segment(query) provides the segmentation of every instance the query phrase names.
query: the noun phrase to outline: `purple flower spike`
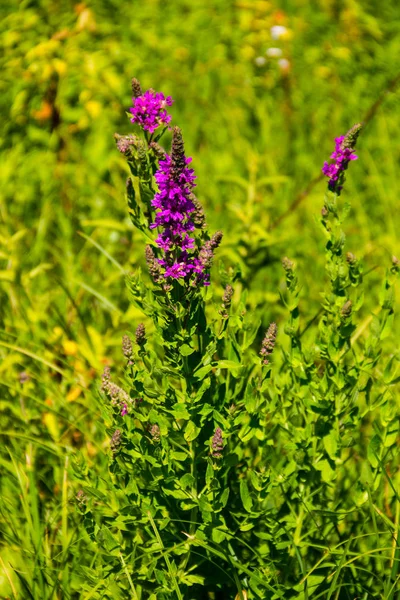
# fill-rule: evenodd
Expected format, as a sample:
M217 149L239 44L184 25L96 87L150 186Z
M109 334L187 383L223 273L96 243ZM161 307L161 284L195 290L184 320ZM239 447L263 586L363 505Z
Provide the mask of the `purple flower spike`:
M133 106L129 110L132 114L131 122L139 124L143 129L153 133L160 125L168 125L172 117L168 113L166 108L172 105L173 101L170 95L165 97L163 93L154 91L150 89L143 94L132 98L133 102Z
M357 124L350 129L346 134L335 139L335 149L330 158L334 160L334 162L330 164L325 161L322 170L323 174L329 178L328 187L330 191L335 192L339 195L343 187L344 179L344 173L348 167L349 162L355 160L359 157L354 152L354 146L356 145L357 139L362 127L361 124Z
M183 138L179 128L174 126L171 155L166 154L165 159L159 161L159 170L154 174L159 191L155 196L151 204L156 210L155 220L151 225L152 230L157 227L163 228L156 240L157 245L165 255L157 262L162 268L164 278L179 279L188 279L192 276L194 285L201 282L205 285L209 285L209 270L211 266L214 251L218 246L222 238L222 233L218 232L198 251L195 246L195 239L191 235L196 226L201 229L204 225L204 218L200 219L201 206L192 191L195 186L196 177L193 170L188 166L192 159L185 156ZM154 264L150 263L154 272Z

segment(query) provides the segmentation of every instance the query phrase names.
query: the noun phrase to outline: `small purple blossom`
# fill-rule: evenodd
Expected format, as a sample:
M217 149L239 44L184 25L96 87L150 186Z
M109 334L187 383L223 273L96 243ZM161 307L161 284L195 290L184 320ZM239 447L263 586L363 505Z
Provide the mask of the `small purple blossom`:
M173 101L170 95L165 97L163 93L154 91L150 89L138 96L133 95L133 106L129 110L132 114L131 122L139 124L143 129L152 133L161 125L168 125L171 120L171 115L168 114L166 108L172 105Z
M224 447L222 432L221 428L217 427L213 436L211 443L211 455L215 458L221 458Z
M323 174L329 178L328 187L330 191L335 192L339 195L343 187L344 179L344 173L347 169L350 162L358 158L354 151L354 147L355 145L362 126L359 123L350 129L346 134L335 139L335 149L330 158L334 160L334 162L330 164L325 161L322 170Z

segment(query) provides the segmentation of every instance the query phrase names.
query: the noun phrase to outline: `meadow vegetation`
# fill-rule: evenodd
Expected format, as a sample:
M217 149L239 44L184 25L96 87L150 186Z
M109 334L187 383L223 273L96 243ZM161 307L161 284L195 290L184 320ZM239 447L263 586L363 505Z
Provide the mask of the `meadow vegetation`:
M364 599L400 600L399 324L395 295L399 269L398 212L400 22L397 1L214 1L141 2L95 0L77 4L27 0L1 5L0 282L0 598L16 600L109 599ZM165 256L155 241L165 222L156 230L149 228L157 210L150 202L164 180L157 175L166 150L191 192L193 183L184 169L181 133L197 177L195 194L205 213L206 227L200 219L182 278L165 277L169 256L158 274L145 248L149 243L158 258ZM148 89L173 97L171 129L147 131L131 121L132 76ZM334 139L357 123L363 123L343 189L329 189L321 168L334 149Z

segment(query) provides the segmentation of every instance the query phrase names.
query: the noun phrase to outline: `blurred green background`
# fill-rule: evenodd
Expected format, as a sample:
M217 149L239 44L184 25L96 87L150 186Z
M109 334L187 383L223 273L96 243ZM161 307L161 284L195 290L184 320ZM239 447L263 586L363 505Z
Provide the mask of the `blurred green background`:
M130 224L124 198L126 164L115 148L113 132L128 133L133 129L124 112L130 107L130 78L139 77L144 89L151 87L174 97L173 122L181 126L198 178L197 195L204 204L210 229L223 228L225 237L218 259L226 265L240 265L241 287L249 289L248 305L260 312L265 324L283 313L278 291L283 279L279 260L286 254L297 261L303 290L302 312L306 320L316 312L324 279L323 237L317 221L326 184L319 176L322 164L333 150L333 139L361 120L369 121L358 145L359 160L351 165L343 201L351 199L352 209L346 225L348 249L364 260L369 274L365 317L375 305L383 272L398 249L400 96L395 85L400 56L400 23L397 0L270 0L161 1L95 0L85 3L45 0L1 2L0 273L0 377L2 420L1 466L9 476L3 481L3 539L8 547L4 560L21 567L34 557L27 532L28 520L17 500L30 476L35 477L37 520L48 533L48 557L51 562L65 513L74 491L66 483L65 449L80 448L89 459L105 452L106 443L95 399L99 375L105 363L119 360L121 333L133 331L142 317L129 303L124 274L144 265L143 241ZM222 293L216 261L210 293L218 300ZM6 566L0 574L0 596L11 592Z

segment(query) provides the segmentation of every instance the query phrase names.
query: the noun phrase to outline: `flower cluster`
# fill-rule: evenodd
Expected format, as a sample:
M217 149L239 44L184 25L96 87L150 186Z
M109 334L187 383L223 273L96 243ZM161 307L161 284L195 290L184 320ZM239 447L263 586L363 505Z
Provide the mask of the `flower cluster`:
M129 336L128 335L124 335L122 341L122 350L124 355L127 360L128 366L132 366L134 364L133 357L133 353L132 342Z
M140 323L136 329L135 334L135 339L136 343L139 347L143 347L146 343L146 334L145 327L143 323Z
M271 323L267 331L262 343L260 354L262 358L262 362L264 365L268 365L269 361L267 357L272 354L275 345L277 332L277 326L275 323Z
M152 440L154 443L158 443L160 441L161 437L161 432L159 427L158 424L154 424L149 429Z
M361 125L357 124L350 129L346 134L335 139L335 149L331 156L334 161L335 162L330 164L325 161L322 169L323 174L329 178L328 187L331 191L336 192L339 196L343 187L344 179L344 173L347 168L350 161L358 159L358 157L354 152L354 147L361 129Z
M211 443L211 455L215 458L221 458L224 447L222 432L221 428L217 427L213 436Z
M231 305L233 295L234 291L232 286L228 284L227 286L226 284L225 290L223 295L221 308L219 312L223 318L228 318L228 311Z
M120 387L116 384L111 381L110 367L106 366L103 373L102 378L102 384L101 388L107 395L111 400L111 404L119 409L122 417L128 414L134 402L127 392Z
M222 233L218 232L208 241L203 246L197 254L187 252L195 249L195 239L190 235L196 227L203 228L204 218L201 208L192 191L195 186L195 175L193 169L188 167L192 159L185 156L182 134L178 127L174 127L172 144L171 155L166 154L165 159L159 161L159 168L155 175L156 182L159 190L152 201L152 205L156 210L155 221L150 225L152 229L159 227L163 228L155 242L165 255L156 262L163 268L163 277L172 279L187 278L194 274L197 282L203 281L204 285L209 285L209 277L208 272L212 262L214 251L220 243L222 238ZM150 255L147 263L152 263ZM153 261L153 270L155 275L155 266Z
M122 433L120 429L116 429L110 441L110 447L114 455L118 450L121 444L122 437Z
M170 116L165 108L172 105L173 101L170 95L165 97L163 93L154 91L150 89L138 96L132 98L133 102L133 106L129 110L132 114L131 122L139 124L143 129L152 133L161 125L168 125L171 120L171 114Z

